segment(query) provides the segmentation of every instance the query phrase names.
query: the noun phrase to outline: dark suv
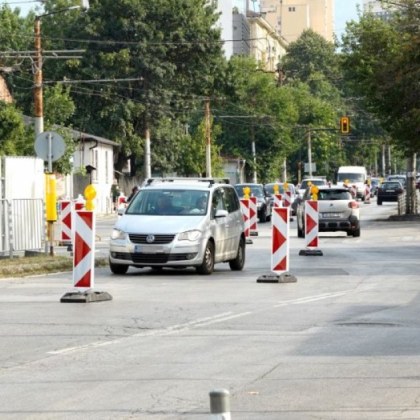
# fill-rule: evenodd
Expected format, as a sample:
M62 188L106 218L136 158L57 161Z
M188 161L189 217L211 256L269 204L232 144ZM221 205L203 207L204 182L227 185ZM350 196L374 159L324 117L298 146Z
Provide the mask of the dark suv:
M266 190L262 184L248 183L238 184L234 185L235 190L240 198L244 198L244 193L243 188L249 187L251 191L249 196L255 196L257 199L257 215L260 222L264 223L270 220L272 212L271 195Z

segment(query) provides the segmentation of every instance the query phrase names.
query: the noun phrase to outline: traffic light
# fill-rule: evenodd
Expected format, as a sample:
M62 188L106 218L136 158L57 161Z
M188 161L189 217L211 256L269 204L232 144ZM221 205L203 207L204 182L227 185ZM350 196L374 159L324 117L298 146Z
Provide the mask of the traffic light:
M350 122L349 117L345 116L342 116L340 120L340 130L341 134L349 134L350 130Z

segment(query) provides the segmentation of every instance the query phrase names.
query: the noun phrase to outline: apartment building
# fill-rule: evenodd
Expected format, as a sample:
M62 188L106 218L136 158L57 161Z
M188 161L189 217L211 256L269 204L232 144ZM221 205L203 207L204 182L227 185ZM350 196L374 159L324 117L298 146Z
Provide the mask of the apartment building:
M277 33L289 43L297 40L304 30L309 29L313 30L322 36L328 41L333 42L334 22L334 0L260 0L260 8L262 17L275 29Z
M380 1L376 0L364 0L363 7L363 12L366 13L372 13L378 18L383 20L387 20L395 9L395 6L388 4L385 8Z

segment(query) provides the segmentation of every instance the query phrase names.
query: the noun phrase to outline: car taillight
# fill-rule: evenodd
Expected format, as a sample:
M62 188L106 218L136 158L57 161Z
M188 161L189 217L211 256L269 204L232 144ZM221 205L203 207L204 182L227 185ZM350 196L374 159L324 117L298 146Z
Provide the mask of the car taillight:
M349 201L348 207L352 209L356 209L359 208L359 204L355 201L351 201L350 203Z

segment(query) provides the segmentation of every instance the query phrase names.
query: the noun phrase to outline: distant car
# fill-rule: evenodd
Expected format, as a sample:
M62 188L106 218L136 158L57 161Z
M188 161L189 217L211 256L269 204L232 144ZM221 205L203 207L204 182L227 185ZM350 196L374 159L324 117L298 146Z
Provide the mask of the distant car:
M352 196L348 189L344 187L332 186L319 186L318 198L319 206L319 225L318 223L319 232L326 232L345 231L348 236L360 237L360 207L358 203ZM305 192L297 208L297 233L298 237L305 237L305 202L311 199L311 192L309 187Z
M111 235L109 261L110 270L115 274L125 274L131 265L138 268L149 267L160 270L164 267L179 268L194 267L199 274L212 274L215 263L229 263L231 270L242 270L245 262L245 244L244 223L239 200L233 186L216 180L203 178L182 180L169 178L164 180L154 179L141 187L115 225Z
M327 185L327 183L326 179L322 178L318 178L314 177L315 178L305 178L298 187L298 196L302 198L305 192L309 185L323 186Z
M282 196L285 194L284 183L276 182L274 183L268 183L264 185L266 190L271 196L271 203L273 207L274 205L274 186L277 185L278 187L278 193L282 195ZM290 201L292 210L292 214L295 215L295 208L293 208L293 203L295 202L296 198L296 190L294 185L290 183L287 183L287 192L289 193L290 197Z
M246 187L249 187L251 191L250 195L257 197L257 217L261 223L265 223L271 219L272 211L271 195L267 192L263 185L264 184L246 183L241 184L235 184L234 187L239 197L243 199L244 193L243 189Z
M375 196L377 194L377 190L380 183L380 179L375 177L371 178L370 179L370 188L371 196Z
M398 201L398 197L405 191L402 185L399 181L392 180L394 181L386 181L382 183L379 187L377 191L377 204L381 206L384 201L393 202Z
M386 181L399 181L404 189L406 188L407 179L406 175L400 175L397 174L393 175L388 175L386 179Z

